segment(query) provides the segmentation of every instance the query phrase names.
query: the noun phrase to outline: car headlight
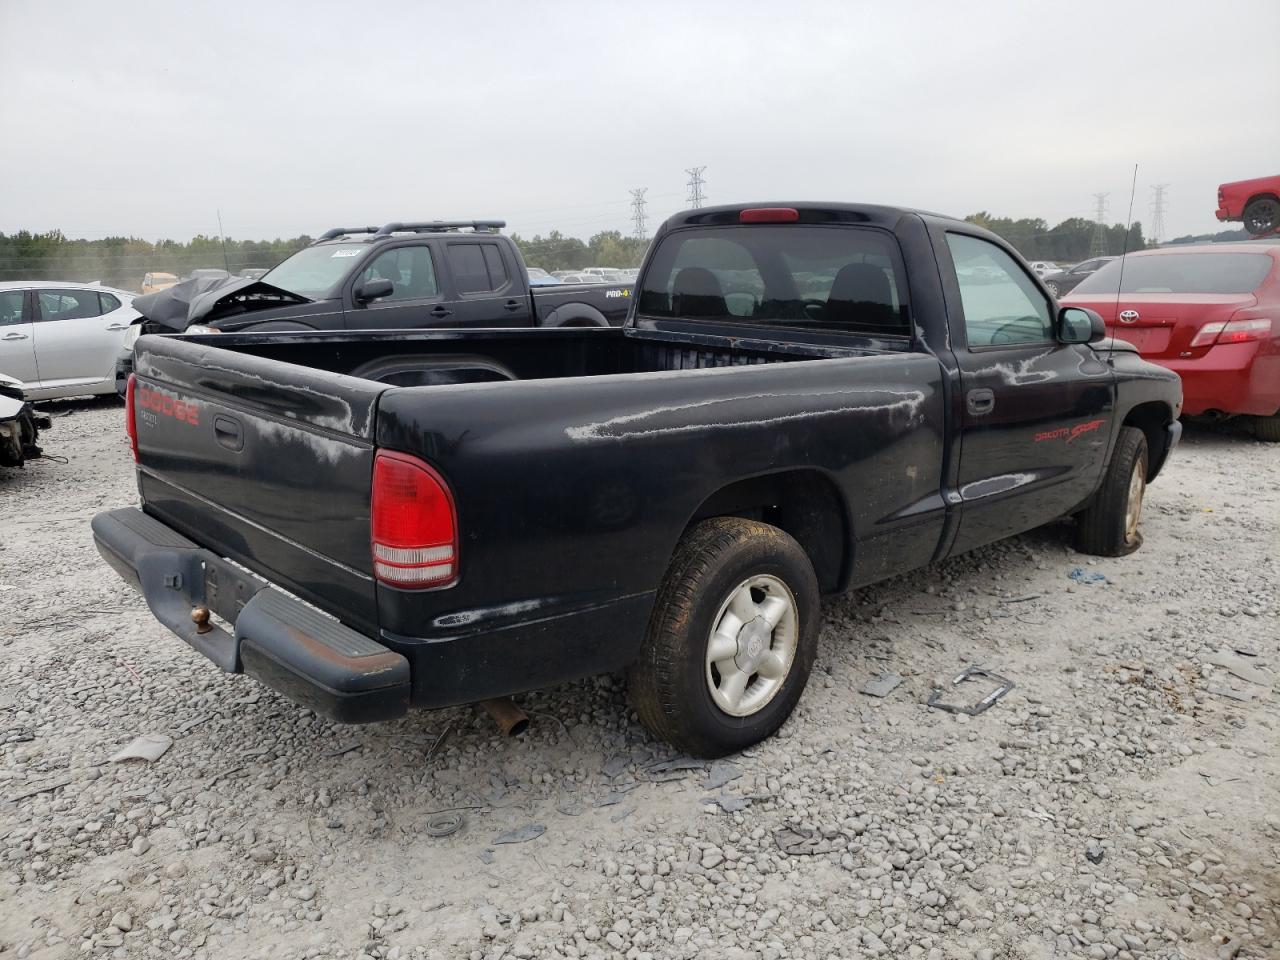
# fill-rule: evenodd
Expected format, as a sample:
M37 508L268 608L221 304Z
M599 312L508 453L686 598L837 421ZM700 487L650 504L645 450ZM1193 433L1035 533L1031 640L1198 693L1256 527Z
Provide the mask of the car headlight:
M123 348L131 351L142 332L143 323L136 323L127 328L123 340Z
M189 326L182 332L188 334L217 334L222 332L220 329L198 324Z

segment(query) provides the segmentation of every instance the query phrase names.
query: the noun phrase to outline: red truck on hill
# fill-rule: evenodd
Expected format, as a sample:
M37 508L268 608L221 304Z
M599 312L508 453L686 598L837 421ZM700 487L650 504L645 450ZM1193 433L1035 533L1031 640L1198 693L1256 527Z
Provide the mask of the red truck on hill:
M1221 221L1243 221L1246 230L1253 236L1263 236L1280 231L1280 175L1226 183L1218 186L1218 205L1215 216Z

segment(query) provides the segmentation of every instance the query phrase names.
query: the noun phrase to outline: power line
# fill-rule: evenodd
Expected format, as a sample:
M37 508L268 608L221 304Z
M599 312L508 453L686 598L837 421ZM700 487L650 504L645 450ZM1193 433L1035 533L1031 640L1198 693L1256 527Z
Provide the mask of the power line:
M1103 256L1106 252L1106 217L1108 209L1108 201L1109 193L1093 193L1095 204L1095 223L1090 250L1090 257Z
M646 206L645 195L648 189L643 187L631 190L632 202L632 219L634 226L633 236L640 241L647 237L646 225Z
M1154 196L1151 206L1152 213L1151 232L1150 240L1154 244L1158 244L1164 235L1165 229L1164 218L1166 197L1165 192L1169 184L1155 184L1152 189Z
M706 197L702 189L706 182L701 175L706 170L706 165L686 169L685 173L689 175L688 187L689 191L687 200L691 208L696 209L701 208L705 203Z

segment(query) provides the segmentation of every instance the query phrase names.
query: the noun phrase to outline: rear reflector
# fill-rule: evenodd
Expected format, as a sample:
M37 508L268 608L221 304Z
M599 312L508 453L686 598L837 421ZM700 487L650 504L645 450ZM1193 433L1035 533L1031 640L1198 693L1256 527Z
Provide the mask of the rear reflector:
M135 420L135 385L136 375L131 373L127 378L125 399L126 403L125 414L125 422L126 432L130 440L132 456L135 463L139 461L137 430Z
M1200 329L1190 343L1191 348L1217 344L1232 344L1267 339L1271 329L1271 320L1264 318L1255 318L1224 322L1220 321L1207 323Z
M743 209L740 213L740 223L784 223L799 222L799 212L793 208L776 207Z
M458 577L458 548L456 513L452 494L440 474L423 461L403 453L380 451L375 458L373 474L371 516L371 546L375 577L383 583L409 589L434 588L452 585Z

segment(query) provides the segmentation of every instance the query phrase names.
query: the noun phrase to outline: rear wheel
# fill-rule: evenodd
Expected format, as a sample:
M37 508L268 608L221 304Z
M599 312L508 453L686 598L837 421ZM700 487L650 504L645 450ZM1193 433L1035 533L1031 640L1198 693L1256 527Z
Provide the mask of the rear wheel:
M1255 436L1260 440L1267 442L1280 442L1280 413L1267 417L1254 417L1254 428Z
M693 755L715 757L738 751L773 734L791 713L807 682L816 651L820 610L819 591L812 563L796 541L777 527L738 518L717 518L697 524L681 541L659 592L639 658L628 673L629 698L640 719L654 735Z
M1051 294L1056 298L1059 296L1060 289L1058 283L1051 281L1046 281L1045 285Z
M1101 488L1092 504L1077 516L1076 545L1081 552L1103 556L1124 556L1137 550L1142 545L1142 536L1138 528L1145 494L1147 471L1147 445L1144 433L1135 427L1122 427L1114 452L1106 470Z
M1242 220L1247 231L1254 236L1262 236L1280 228L1280 201L1271 197L1260 197L1253 200L1244 208Z

